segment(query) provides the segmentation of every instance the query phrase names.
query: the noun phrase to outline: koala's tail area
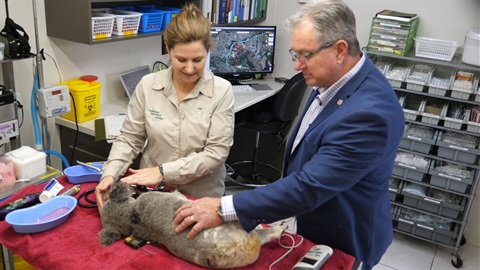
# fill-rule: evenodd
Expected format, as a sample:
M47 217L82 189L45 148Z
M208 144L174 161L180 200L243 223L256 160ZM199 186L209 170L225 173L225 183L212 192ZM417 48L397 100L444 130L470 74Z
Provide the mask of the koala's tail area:
M118 203L126 202L132 195L131 189L129 185L120 181L117 181L114 185L109 195L109 199L113 202Z

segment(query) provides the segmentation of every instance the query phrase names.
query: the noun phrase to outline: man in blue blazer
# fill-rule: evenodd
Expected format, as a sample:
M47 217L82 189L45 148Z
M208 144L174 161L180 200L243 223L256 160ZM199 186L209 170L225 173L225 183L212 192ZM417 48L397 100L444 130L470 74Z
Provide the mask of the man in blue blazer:
M300 119L287 144L283 178L269 185L222 198L205 198L191 202L178 209L175 221L177 232L193 225L188 237L194 237L200 230L233 220L239 220L246 231L250 231L262 223L269 223L295 216L297 220L297 233L316 243L334 247L352 255L363 262L363 269L370 269L378 263L392 241L393 236L391 207L388 195L389 180L400 140L404 130L404 114L392 87L381 72L361 51L356 35L354 15L350 8L340 0L319 0L308 2L298 13L291 16L285 23L291 32L291 52L296 71L301 69L307 84L314 87Z

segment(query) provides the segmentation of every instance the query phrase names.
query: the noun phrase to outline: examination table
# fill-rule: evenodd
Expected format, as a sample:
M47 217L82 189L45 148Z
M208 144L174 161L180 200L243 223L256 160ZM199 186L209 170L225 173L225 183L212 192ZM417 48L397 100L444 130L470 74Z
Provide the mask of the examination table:
M161 244L146 245L139 249L134 249L126 245L122 239L107 247L102 247L99 242L98 234L101 229L101 223L98 208L85 208L77 206L64 223L55 228L44 232L25 234L16 233L10 224L5 221L0 222L0 243L10 251L20 256L37 269L66 269L71 270L82 269L167 269L171 270L200 269L207 269L190 263L174 256ZM268 269L271 264L289 250L280 246L277 240L273 240L262 246L261 253L258 259L254 264L236 269ZM355 258L335 248L334 253L321 269L355 269L359 266ZM295 264L314 244L306 239L303 243L275 265L271 269L291 269ZM1 206L32 193L41 192L45 183L43 184L26 186L0 204ZM81 183L81 191L74 196L78 198L82 193L95 187L97 182ZM56 179L67 189L73 186L67 180L65 175ZM283 236L281 242L285 245L291 246L291 238ZM301 238L297 235L290 234L298 244ZM90 194L89 198L94 198L94 194Z

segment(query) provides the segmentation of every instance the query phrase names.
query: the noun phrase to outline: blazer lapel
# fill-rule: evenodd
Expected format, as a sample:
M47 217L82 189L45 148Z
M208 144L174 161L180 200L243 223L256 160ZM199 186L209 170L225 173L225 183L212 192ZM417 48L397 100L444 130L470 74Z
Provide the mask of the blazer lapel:
M333 113L341 106L348 106L348 100L354 93L359 87L359 86L365 79L369 73L373 66L373 63L367 57L363 65L357 74L344 85L330 101L317 117L310 125L306 131L302 139L319 125L329 116ZM299 128L301 121L298 121L287 146L287 153L291 153L292 145ZM313 100L318 93L315 89L311 94L305 107L300 119L304 119L303 118L305 114ZM298 147L297 148L293 151L297 151ZM301 144L301 140L299 144Z

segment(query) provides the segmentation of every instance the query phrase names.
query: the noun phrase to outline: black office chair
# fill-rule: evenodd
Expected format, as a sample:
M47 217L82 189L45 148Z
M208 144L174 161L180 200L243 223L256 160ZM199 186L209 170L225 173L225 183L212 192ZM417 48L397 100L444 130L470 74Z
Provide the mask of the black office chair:
M307 87L305 80L302 73L298 73L289 80L276 95L254 106L250 112L251 116L246 120L241 120L235 124L238 127L249 129L256 132L256 136L254 148L253 159L248 161L239 161L230 165L233 170L229 175L230 180L239 185L251 187L256 187L265 185L273 182L282 177L282 170L277 168L270 164L258 161L258 154L260 138L261 134L273 136L279 148L284 145L287 136L298 113L303 96Z

